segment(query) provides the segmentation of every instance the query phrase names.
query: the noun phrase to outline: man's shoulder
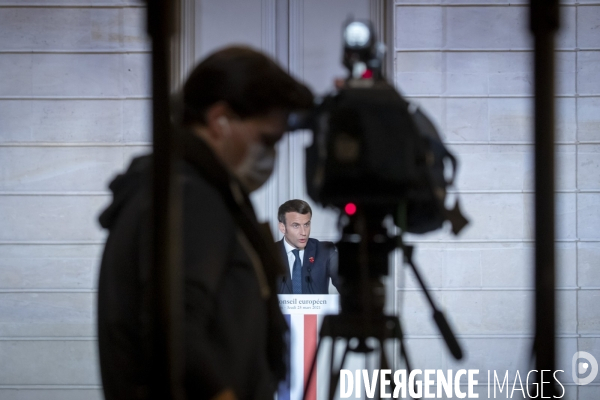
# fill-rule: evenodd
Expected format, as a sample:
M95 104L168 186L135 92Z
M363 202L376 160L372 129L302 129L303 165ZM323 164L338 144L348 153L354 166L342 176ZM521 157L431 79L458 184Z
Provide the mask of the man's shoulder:
M217 230L223 232L229 232L235 224L233 216L226 203L221 192L189 163L182 161L179 167L179 179L181 199L185 218L183 222L184 226L191 226L198 227L202 225L211 227L210 232L215 235ZM208 239L213 239L208 235Z
M197 202L199 206L205 203L210 203L214 210L225 211L226 207L223 200L222 195L216 187L212 184L192 165L185 161L181 161L179 168L180 180L182 195L186 198L190 198Z
M321 241L317 239L311 238L307 239L314 244L316 248L320 250L335 251L335 245L333 242L329 241Z

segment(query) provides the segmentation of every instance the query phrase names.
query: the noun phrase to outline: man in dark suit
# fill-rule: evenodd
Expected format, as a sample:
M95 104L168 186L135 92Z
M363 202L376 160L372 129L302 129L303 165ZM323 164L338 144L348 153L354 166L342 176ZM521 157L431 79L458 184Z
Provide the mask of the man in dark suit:
M288 267L278 286L279 294L328 294L330 280L337 289L339 282L337 273L338 261L338 254L333 242L323 242L310 238L312 211L310 205L302 200L295 199L287 201L280 206L278 212L279 230L285 236L277 243L283 258L284 264Z

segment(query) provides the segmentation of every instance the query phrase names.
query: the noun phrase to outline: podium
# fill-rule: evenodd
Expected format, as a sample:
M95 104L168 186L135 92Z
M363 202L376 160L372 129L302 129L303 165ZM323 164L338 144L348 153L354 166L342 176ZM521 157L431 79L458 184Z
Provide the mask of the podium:
M277 400L301 400L305 383L308 377L310 366L317 346L319 328L325 314L339 314L339 295L306 295L278 295L281 310L290 328L290 347L288 352L289 358L288 363L290 370L287 381L281 384L277 393ZM322 392L319 383L320 359L317 364L315 373L306 397L307 400L317 400L317 392ZM324 370L328 374L327 364Z

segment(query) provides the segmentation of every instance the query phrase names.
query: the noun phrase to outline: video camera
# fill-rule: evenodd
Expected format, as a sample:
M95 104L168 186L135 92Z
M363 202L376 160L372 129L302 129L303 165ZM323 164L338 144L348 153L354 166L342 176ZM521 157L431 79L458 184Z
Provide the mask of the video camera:
M349 20L343 28L343 63L350 73L342 87L327 96L308 114L296 119L296 128L311 129L314 134L313 144L306 149L306 183L309 196L321 205L343 209L350 218L357 212L348 213L346 208L365 212L370 225L376 230L386 216L391 215L402 233L425 233L439 228L449 220L456 235L467 223L456 202L452 208L445 207L447 188L453 184L457 166L456 158L446 149L433 123L417 106L408 102L383 77L382 70L385 47L376 41L373 26L369 21ZM387 254L396 247L396 242L383 245L384 240L370 244L370 257L379 259L369 265L370 277L387 275ZM354 258L356 251L343 253L343 240L338 245L340 252L340 276L352 279L357 272L343 262L346 254ZM344 233L358 239L351 224L345 224ZM347 259L354 266L356 259ZM371 242L372 238L363 238Z
M453 356L460 360L462 351L443 314L436 306L412 260L413 247L402 243L402 233L426 233L437 229L449 220L456 235L467 223L456 202L450 208L446 206L447 188L453 184L458 160L445 148L433 123L418 107L408 102L385 79L382 73L384 46L376 41L372 24L367 21L349 20L343 28L344 45L343 62L349 73L343 85L336 91L328 95L309 113L299 118L297 114L290 123L295 129L309 129L313 131L313 144L306 149L306 180L308 195L321 205L340 209L341 240L336 243L339 253L340 299L341 313L324 317L320 338L347 339L346 352L369 353L376 349L367 343L370 337L379 342L382 369L389 365L383 349L383 342L389 339L399 340L401 354L410 370L399 318L384 315L385 292L381 278L388 275L389 253L398 247L402 248L406 263L411 266L433 310L433 317ZM333 395L345 354L339 367L331 366L330 399ZM392 236L383 221L391 215L401 234ZM309 377L314 370L314 359ZM351 345L353 339L358 339L355 345Z
M451 210L445 207L447 187L453 184L457 163L455 157L445 148L433 123L417 106L408 102L383 78L382 69L385 46L376 41L372 24L367 21L350 20L345 26L343 32L344 44L343 63L350 73L343 87L324 98L309 115L295 121L296 128L309 128L315 133L313 143L306 151L306 181L308 194L316 202L341 209L350 203L385 208L388 214L393 215L397 226L404 232L424 233L440 228L445 220L449 220L456 235L467 223L458 208L458 202ZM452 168L448 176L444 173L447 167Z

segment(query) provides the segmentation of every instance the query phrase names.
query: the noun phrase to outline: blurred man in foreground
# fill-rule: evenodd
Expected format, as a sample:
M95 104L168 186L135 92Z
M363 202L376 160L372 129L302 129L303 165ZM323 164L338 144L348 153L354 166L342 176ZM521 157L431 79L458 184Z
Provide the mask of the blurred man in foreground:
M185 391L189 399L272 399L277 382L285 378L284 337L286 326L278 306L276 280L284 271L274 244L256 218L247 194L261 186L271 175L275 159L275 145L286 129L287 114L292 110L311 107L311 92L262 54L246 48L232 47L214 53L197 66L188 79L183 89L183 131L180 136L184 159L177 164L176 173L182 195L182 241L185 311L184 315ZM143 399L152 397L149 392L148 343L153 333L149 327L153 312L148 305L150 235L151 171L152 156L134 159L127 172L117 177L109 186L114 194L113 202L100 217L100 224L110 231L103 257L100 275L98 299L98 325L100 360L104 392L107 399Z

